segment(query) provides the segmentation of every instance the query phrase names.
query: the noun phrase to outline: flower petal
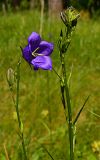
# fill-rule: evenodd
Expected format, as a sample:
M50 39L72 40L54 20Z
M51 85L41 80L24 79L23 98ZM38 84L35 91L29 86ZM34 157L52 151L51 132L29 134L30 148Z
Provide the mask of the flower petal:
M41 41L41 38L39 34L35 32L32 32L30 36L28 37L28 41L31 51L32 52L38 47Z
M51 54L54 48L54 47L53 43L50 43L45 41L41 41L38 47L39 47L38 53L43 54L45 56L47 56Z
M50 57L48 56L37 56L36 58L31 61L31 64L34 66L35 70L39 68L46 70L51 70L52 68L52 62Z
M25 60L29 63L31 63L31 62L33 58L32 54L31 54L28 44L24 49L23 47L22 54Z

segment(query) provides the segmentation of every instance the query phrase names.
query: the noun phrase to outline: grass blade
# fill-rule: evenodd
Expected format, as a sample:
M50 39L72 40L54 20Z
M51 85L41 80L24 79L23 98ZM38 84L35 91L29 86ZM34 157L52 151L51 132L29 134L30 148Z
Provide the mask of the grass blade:
M100 115L96 114L95 112L87 110L89 111L87 112L89 112L93 115L98 118L100 118Z
M50 153L47 149L48 148L45 148L42 144L42 146L49 156L52 160L54 160L54 159Z

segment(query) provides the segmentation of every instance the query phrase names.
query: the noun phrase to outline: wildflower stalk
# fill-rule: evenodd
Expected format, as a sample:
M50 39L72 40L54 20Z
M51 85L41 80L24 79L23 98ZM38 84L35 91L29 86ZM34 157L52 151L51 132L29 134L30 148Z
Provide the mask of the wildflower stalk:
M69 142L70 144L70 160L74 160L74 126L72 120L72 113L71 102L70 98L69 87L67 78L66 74L65 57L67 51L71 41L72 32L73 32L76 26L78 17L79 17L79 15L75 10L73 7L69 7L65 12L61 12L60 17L61 15L61 18L66 27L64 33L61 29L60 38L59 36L58 46L60 54L61 63L62 67L62 77L60 81L61 83L61 87L62 101L65 113L66 119L66 120L68 123ZM68 119L67 116L67 112L68 114Z
M21 61L19 61L17 65L16 76L16 82L17 80L16 85L16 99L15 106L17 117L19 128L19 136L21 140L22 148L23 150L24 160L29 160L27 158L25 146L24 138L23 129L23 125L20 118L19 109L19 90L20 76L20 67Z
M72 114L71 103L69 89L67 81L66 73L65 58L65 54L61 52L60 53L61 60L62 70L62 75L61 86L62 102L64 107L66 119L66 121L68 121L68 128L69 132L68 131L69 135L70 149L70 160L74 160L74 143L73 145L74 133L73 135L74 130L72 121ZM68 114L68 120L67 119L67 112Z
M73 130L72 115L71 104L70 99L69 88L68 87L66 73L65 61L65 57L64 53L62 53L60 52L61 61L62 67L62 83L61 87L65 88L64 89L62 93L61 91L64 102L67 102L68 118L68 123L69 135L70 149L70 160L74 160L74 154L73 139ZM64 109L66 114L66 105L63 103ZM65 91L65 95L64 97L64 93ZM66 100L65 98L66 96Z
M63 36L62 30L61 29L60 38L60 48L59 46L60 55L61 63L62 67L62 71L61 86L62 101L65 113L66 119L66 120L68 123L68 129L69 131L68 130L69 135L70 151L70 160L74 160L74 145L73 141L74 137L74 133L72 120L72 114L71 103L69 89L67 81L66 71L65 60L65 53L66 53L70 43L71 33L72 32L71 28L67 28L66 35L66 37ZM63 43L65 43L64 39L66 38L66 44ZM68 114L68 120L67 117L67 112Z

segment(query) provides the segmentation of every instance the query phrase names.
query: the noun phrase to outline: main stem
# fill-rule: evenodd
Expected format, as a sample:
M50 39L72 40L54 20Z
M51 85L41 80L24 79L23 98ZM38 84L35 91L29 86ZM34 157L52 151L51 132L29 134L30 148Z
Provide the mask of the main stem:
M74 160L74 154L73 139L73 128L72 117L72 113L71 106L70 97L69 90L67 82L66 73L65 61L65 57L64 53L60 53L62 66L62 75L63 73L62 77L63 75L62 81L63 79L65 93L67 105L68 115L68 121L69 135L70 149L70 160ZM66 111L66 108L65 109Z
M25 146L23 132L21 130L21 123L19 111L19 89L20 75L20 66L21 62L19 61L17 65L17 72L16 70L17 74L16 76L18 77L16 77L17 81L16 92L16 101L15 105L17 116L19 128L20 133L19 133L22 145L23 152L24 156L24 160L27 160L27 158Z

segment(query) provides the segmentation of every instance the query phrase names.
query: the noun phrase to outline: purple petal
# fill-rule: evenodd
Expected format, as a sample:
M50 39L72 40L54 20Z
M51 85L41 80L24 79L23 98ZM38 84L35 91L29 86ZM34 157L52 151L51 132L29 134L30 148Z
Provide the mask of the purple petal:
M36 58L31 61L31 63L34 67L36 69L40 68L46 70L51 70L52 68L52 62L50 57L48 56L37 56Z
M22 54L25 60L29 63L31 63L31 62L33 58L32 54L31 54L28 44L24 49L23 47Z
M54 45L51 43L45 41L41 41L38 47L39 47L38 53L43 54L45 56L47 56L51 54L54 48Z
M35 32L32 32L30 36L28 37L28 41L30 48L32 52L38 47L41 41L41 38L39 34Z

